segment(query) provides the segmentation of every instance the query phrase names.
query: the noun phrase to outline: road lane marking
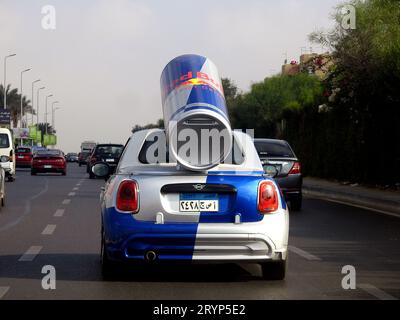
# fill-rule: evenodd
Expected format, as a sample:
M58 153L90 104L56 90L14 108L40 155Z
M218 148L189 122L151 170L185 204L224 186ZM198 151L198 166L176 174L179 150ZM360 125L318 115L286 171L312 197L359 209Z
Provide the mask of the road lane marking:
M38 254L39 254L43 247L41 246L31 246L19 259L18 261L33 261Z
M398 300L397 298L376 287L370 284L359 284L358 287L370 294L381 300Z
M75 192L71 192L67 195L70 196L71 196L71 197L76 195L76 193Z
M48 224L42 232L42 235L52 235L54 232L56 228L56 225L52 224Z
M62 202L63 205L67 205L70 204L71 200L72 199L64 199Z
M0 285L0 299L2 299L8 291L9 291L10 287L4 287L6 286L1 287Z
M79 187L75 187L71 190L76 191L80 190L79 189Z
M365 206L359 205L344 201L331 199L327 198L323 196L317 195L313 195L309 193L306 192L305 194L310 197L313 198L321 199L325 201L336 203L349 206L358 208L369 211L380 213L390 216L398 218L400 218L400 215L396 213L386 211L372 208Z
M55 213L54 212L54 217L62 217L64 215L65 209L57 209Z
M26 202L24 211L21 216L20 216L15 220L1 227L0 228L0 232L4 231L11 228L15 226L20 222L28 215L31 213L31 202L36 199L48 192L48 180L46 177L45 181L45 185L43 189L38 193L27 199Z
M301 249L294 246L288 246L289 251L290 251L310 261L320 261L322 260L318 257Z

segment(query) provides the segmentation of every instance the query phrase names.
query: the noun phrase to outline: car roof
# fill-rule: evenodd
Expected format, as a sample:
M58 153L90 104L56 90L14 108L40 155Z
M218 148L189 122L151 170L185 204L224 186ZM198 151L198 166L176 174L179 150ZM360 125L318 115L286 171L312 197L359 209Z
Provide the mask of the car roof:
M263 138L256 138L255 137L254 142L264 142L277 143L288 144L288 142L284 140L277 139Z
M107 143L109 144L97 144L96 147L111 146L122 146L122 147L125 145L121 144Z

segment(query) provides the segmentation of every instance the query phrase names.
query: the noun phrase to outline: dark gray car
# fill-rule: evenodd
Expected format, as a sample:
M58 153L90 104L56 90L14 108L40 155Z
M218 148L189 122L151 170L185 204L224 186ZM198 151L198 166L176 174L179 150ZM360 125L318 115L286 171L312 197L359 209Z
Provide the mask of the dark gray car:
M290 204L290 208L295 211L301 210L302 204L302 182L301 165L297 157L290 146L289 143L283 140L269 139L254 139L254 143L258 154L264 166L271 165L275 166L278 172L275 178L276 182L278 183L284 194L285 198Z

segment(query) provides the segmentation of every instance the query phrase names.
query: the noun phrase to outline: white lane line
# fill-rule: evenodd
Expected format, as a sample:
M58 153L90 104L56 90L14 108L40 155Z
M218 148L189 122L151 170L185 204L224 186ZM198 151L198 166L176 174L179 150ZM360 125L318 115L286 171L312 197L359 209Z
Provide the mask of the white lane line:
M331 199L323 197L324 196L315 196L310 194L310 197L317 198L321 199L325 201L336 203L349 206L358 208L369 211L380 213L390 216L398 218L400 218L400 215L396 213L386 211L372 208L365 206L359 205L344 201Z
M18 261L33 261L38 254L39 254L43 247L41 246L31 246L19 259Z
M25 207L23 213L16 219L5 225L1 227L0 228L0 232L7 230L15 226L23 220L24 218L32 213L31 206L31 202L36 199L37 199L43 195L46 194L49 188L48 189L49 182L48 184L48 180L46 177L44 188L38 193L34 195L26 200Z
M71 192L67 195L71 197L76 195L76 193L75 192Z
M310 261L320 261L322 260L318 257L301 249L294 246L288 246L289 251L290 251Z
M398 300L397 298L376 287L370 284L360 284L356 286L358 287L370 294L381 300Z
M56 228L56 225L52 224L48 224L42 232L42 235L52 235L54 232Z
M55 213L54 212L54 217L62 217L64 215L65 209L57 209Z
M0 286L0 299L2 299L8 291L9 291L10 287Z
M71 200L72 199L64 199L62 202L63 205L67 205L70 204Z
M79 187L75 187L71 190L76 191L80 190L79 189Z

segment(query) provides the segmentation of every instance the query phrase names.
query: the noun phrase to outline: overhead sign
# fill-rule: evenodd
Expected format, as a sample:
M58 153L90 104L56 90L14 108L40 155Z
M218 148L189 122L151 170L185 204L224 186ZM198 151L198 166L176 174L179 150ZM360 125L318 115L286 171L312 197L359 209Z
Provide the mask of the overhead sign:
M9 110L3 109L0 108L0 124L10 124L11 120L11 112Z

